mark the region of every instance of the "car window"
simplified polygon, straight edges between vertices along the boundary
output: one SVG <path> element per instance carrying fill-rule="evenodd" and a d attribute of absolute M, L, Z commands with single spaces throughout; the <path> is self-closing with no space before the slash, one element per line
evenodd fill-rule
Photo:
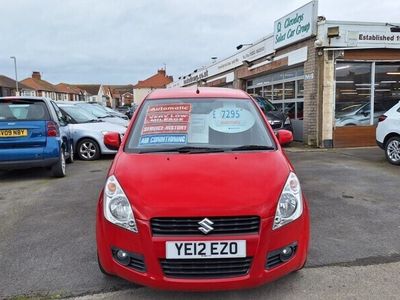
<path fill-rule="evenodd" d="M 99 118 L 104 118 L 109 116 L 103 109 L 99 108 L 94 105 L 90 104 L 78 104 L 81 108 L 87 111 L 93 115 Z"/>
<path fill-rule="evenodd" d="M 91 122 L 97 120 L 97 118 L 96 117 L 80 107 L 76 105 L 63 105 L 59 107 L 64 111 L 78 123 L 86 123 Z"/>
<path fill-rule="evenodd" d="M 58 119 L 61 126 L 63 126 L 67 125 L 67 124 L 65 120 L 65 118 L 63 114 L 57 105 L 52 101 L 51 100 L 51 105 L 52 105 L 56 113 Z"/>
<path fill-rule="evenodd" d="M 9 121 L 14 120 L 49 120 L 50 116 L 46 104 L 42 101 L 34 101 L 27 99 L 7 99 L 0 102 L 0 121 L 3 120 Z"/>
<path fill-rule="evenodd" d="M 262 118 L 251 99 L 228 99 L 208 98 L 206 99 L 167 99 L 146 101 L 141 109 L 128 139 L 125 150 L 136 152 L 147 149 L 153 149 L 162 150 L 184 146 L 218 148 L 228 149 L 248 145 L 258 145 L 268 147 L 276 147 L 266 128 Z"/>

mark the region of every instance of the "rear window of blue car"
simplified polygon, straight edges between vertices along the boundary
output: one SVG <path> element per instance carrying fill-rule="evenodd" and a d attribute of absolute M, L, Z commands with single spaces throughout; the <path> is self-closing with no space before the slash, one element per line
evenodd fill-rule
<path fill-rule="evenodd" d="M 15 121 L 22 120 L 20 121 L 37 120 L 49 120 L 50 116 L 46 104 L 42 101 L 34 101 L 18 99 L 7 99 L 5 100 L 0 100 L 0 121 Z"/>

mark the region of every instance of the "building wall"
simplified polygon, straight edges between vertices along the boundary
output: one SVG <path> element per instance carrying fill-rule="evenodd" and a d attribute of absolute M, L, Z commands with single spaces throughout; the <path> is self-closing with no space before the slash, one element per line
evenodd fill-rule
<path fill-rule="evenodd" d="M 323 77 L 322 83 L 321 112 L 322 110 L 321 121 L 321 128 L 320 145 L 325 148 L 329 148 L 333 147 L 333 133 L 334 121 L 335 87 L 335 72 L 334 55 L 333 51 L 324 51 L 323 57 L 322 68 L 320 76 Z"/>
<path fill-rule="evenodd" d="M 135 89 L 133 90 L 134 94 L 134 103 L 139 105 L 144 99 L 153 89 L 149 88 L 138 88 L 140 89 Z"/>
<path fill-rule="evenodd" d="M 319 78 L 318 52 L 314 46 L 314 39 L 311 39 L 304 43 L 308 46 L 307 60 L 304 64 L 304 120 L 303 127 L 304 133 L 303 137 L 305 143 L 312 146 L 316 146 L 319 144 L 318 135 L 319 123 L 318 125 L 319 115 L 319 105 L 320 101 L 319 96 L 319 86 L 318 88 Z"/>

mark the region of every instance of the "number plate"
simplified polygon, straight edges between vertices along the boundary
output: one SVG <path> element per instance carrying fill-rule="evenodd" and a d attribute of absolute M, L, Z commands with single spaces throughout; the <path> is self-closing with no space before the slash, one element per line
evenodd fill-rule
<path fill-rule="evenodd" d="M 5 130 L 0 130 L 0 137 L 21 137 L 28 136 L 28 130 L 26 129 L 7 129 Z"/>
<path fill-rule="evenodd" d="M 166 241 L 166 259 L 173 259 L 216 258 L 225 258 L 246 257 L 246 240 L 236 240 L 232 241 Z"/>

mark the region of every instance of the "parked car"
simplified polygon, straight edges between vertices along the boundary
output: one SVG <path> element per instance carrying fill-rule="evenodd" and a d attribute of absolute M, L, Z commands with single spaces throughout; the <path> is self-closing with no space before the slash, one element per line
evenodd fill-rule
<path fill-rule="evenodd" d="M 64 177 L 66 174 L 66 162 L 73 162 L 72 140 L 67 123 L 61 116 L 53 101 L 45 98 L 37 97 L 4 97 L 0 99 L 0 170 L 23 169 L 37 167 L 43 167 L 50 168 L 54 177 Z"/>
<path fill-rule="evenodd" d="M 293 131 L 291 121 L 288 115 L 284 113 L 280 110 L 275 107 L 274 104 L 265 98 L 258 95 L 251 95 L 253 99 L 255 99 L 257 103 L 260 107 L 266 116 L 271 126 L 274 130 L 275 131 L 280 129 L 284 129 L 288 130 Z"/>
<path fill-rule="evenodd" d="M 106 111 L 113 115 L 121 118 L 125 120 L 126 120 L 130 119 L 125 114 L 115 110 L 108 107 L 104 107 Z"/>
<path fill-rule="evenodd" d="M 157 288 L 179 290 L 217 290 L 247 288 L 271 281 L 302 268 L 306 262 L 309 240 L 309 215 L 307 203 L 294 169 L 280 146 L 293 140 L 292 132 L 282 129 L 274 133 L 266 118 L 260 113 L 256 103 L 243 90 L 217 88 L 185 89 L 156 90 L 146 97 L 122 141 L 119 134 L 110 132 L 104 135 L 105 144 L 112 149 L 119 149 L 109 171 L 98 201 L 96 230 L 98 258 L 100 270 L 106 274 L 119 276 L 140 284 Z"/>
<path fill-rule="evenodd" d="M 129 119 L 131 119 L 134 113 L 137 108 L 137 105 L 136 104 L 132 104 L 132 106 L 127 110 L 126 115 L 127 115 Z"/>
<path fill-rule="evenodd" d="M 336 126 L 345 126 L 366 125 L 370 125 L 370 113 L 371 109 L 370 107 L 370 103 L 369 103 L 353 104 L 349 105 L 340 109 L 340 110 L 336 111 Z M 374 108 L 374 124 L 378 123 L 378 118 L 383 112 L 384 114 L 385 109 L 380 103 L 375 103 Z"/>
<path fill-rule="evenodd" d="M 118 117 L 114 116 L 109 113 L 105 112 L 103 109 L 99 108 L 94 105 L 88 103 L 82 102 L 74 102 L 74 105 L 77 105 L 84 109 L 96 117 L 101 120 L 107 121 L 107 122 L 119 125 L 126 127 L 128 126 L 129 122 L 128 120 L 125 120 Z"/>
<path fill-rule="evenodd" d="M 112 109 L 106 106 L 104 106 L 100 104 L 97 102 L 88 102 L 88 103 L 93 105 L 98 108 L 102 110 L 106 113 L 115 117 L 117 117 L 121 118 L 125 120 L 128 120 L 128 118 L 125 114 L 118 111 Z"/>
<path fill-rule="evenodd" d="M 116 107 L 115 110 L 125 115 L 126 115 L 126 113 L 130 107 L 128 106 L 118 106 L 120 107 Z"/>
<path fill-rule="evenodd" d="M 102 154 L 113 154 L 117 151 L 108 149 L 104 144 L 103 140 L 104 134 L 110 131 L 117 132 L 121 135 L 125 135 L 126 127 L 100 120 L 85 110 L 80 105 L 76 105 L 66 102 L 67 103 L 58 102 L 57 104 L 69 124 L 71 135 L 74 141 L 73 148 L 78 157 L 82 160 L 87 160 L 87 161 L 99 159 Z"/>
<path fill-rule="evenodd" d="M 376 137 L 377 143 L 379 147 L 385 150 L 385 155 L 387 160 L 392 164 L 396 165 L 400 165 L 400 102 L 395 105 L 389 110 L 379 117 L 378 125 L 376 131 Z"/>

